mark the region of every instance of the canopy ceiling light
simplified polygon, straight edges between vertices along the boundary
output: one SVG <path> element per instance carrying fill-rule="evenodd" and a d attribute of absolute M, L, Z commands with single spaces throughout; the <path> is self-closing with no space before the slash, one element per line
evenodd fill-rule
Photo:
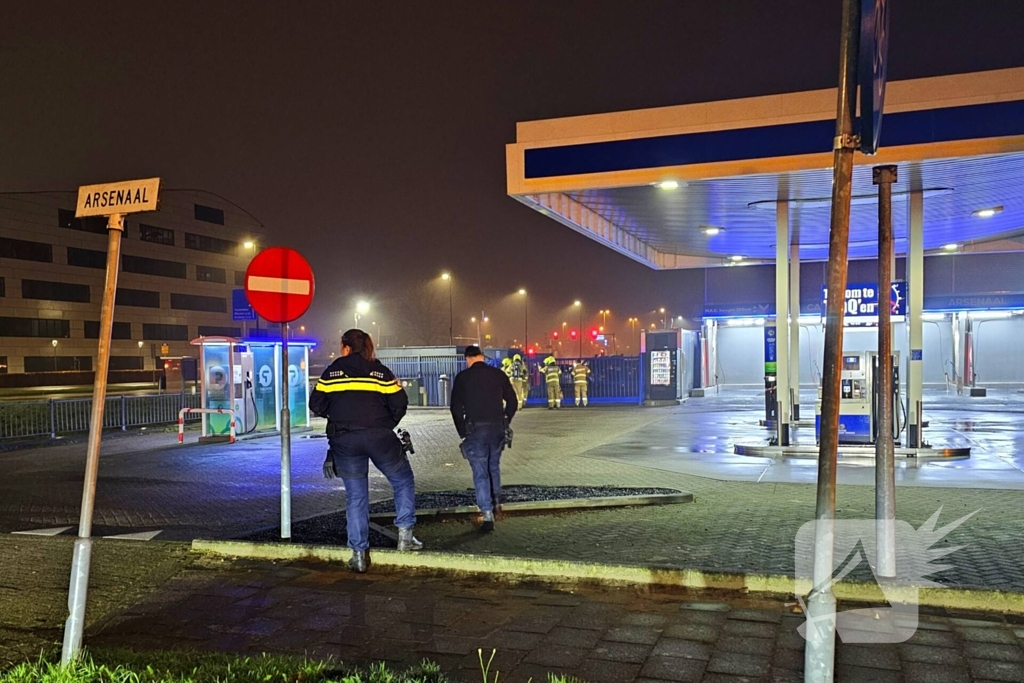
<path fill-rule="evenodd" d="M 1002 205 L 993 207 L 989 207 L 976 210 L 972 212 L 972 217 L 989 218 L 1003 212 L 1004 208 Z"/>

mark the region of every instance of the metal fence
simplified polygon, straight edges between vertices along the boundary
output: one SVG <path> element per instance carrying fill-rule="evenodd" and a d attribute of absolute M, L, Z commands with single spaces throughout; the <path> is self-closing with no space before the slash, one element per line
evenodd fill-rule
<path fill-rule="evenodd" d="M 89 431 L 93 399 L 89 397 L 17 402 L 0 402 L 0 439 L 48 436 L 54 439 L 57 435 Z M 110 396 L 106 398 L 104 410 L 104 428 L 120 428 L 125 430 L 129 427 L 177 423 L 178 411 L 184 408 L 198 408 L 202 398 L 197 394 L 163 394 L 159 395 L 130 395 Z M 186 417 L 191 421 L 199 419 L 199 415 Z"/>
<path fill-rule="evenodd" d="M 638 404 L 640 400 L 642 379 L 640 357 L 636 356 L 600 356 L 584 359 L 591 371 L 588 393 L 590 404 Z M 546 383 L 542 373 L 543 358 L 532 358 L 527 361 L 530 369 L 530 390 L 528 396 L 528 405 L 547 405 Z M 557 358 L 557 364 L 560 370 L 560 384 L 564 399 L 572 403 L 574 395 L 574 385 L 571 368 L 578 358 Z"/>
<path fill-rule="evenodd" d="M 602 357 L 584 358 L 591 369 L 591 381 L 589 385 L 589 397 L 591 403 L 635 404 L 640 402 L 642 376 L 639 356 Z M 424 386 L 427 406 L 444 406 L 444 400 L 439 390 L 439 380 L 442 374 L 453 380 L 456 374 L 467 366 L 462 356 L 389 357 L 381 355 L 380 360 L 392 370 L 396 377 L 403 379 L 418 379 Z M 543 358 L 531 358 L 527 360 L 530 371 L 530 391 L 528 397 L 528 405 L 546 405 L 546 386 L 540 370 Z M 559 358 L 558 363 L 561 369 L 561 386 L 565 398 L 571 401 L 574 394 L 571 370 L 574 358 Z"/>
<path fill-rule="evenodd" d="M 442 375 L 447 376 L 450 380 L 454 380 L 455 375 L 466 367 L 465 359 L 460 356 L 425 356 L 412 358 L 406 357 L 396 357 L 390 358 L 380 357 L 381 362 L 388 366 L 396 377 L 403 379 L 419 379 L 423 386 L 426 396 L 426 406 L 443 406 L 445 403 L 439 389 L 439 380 Z"/>

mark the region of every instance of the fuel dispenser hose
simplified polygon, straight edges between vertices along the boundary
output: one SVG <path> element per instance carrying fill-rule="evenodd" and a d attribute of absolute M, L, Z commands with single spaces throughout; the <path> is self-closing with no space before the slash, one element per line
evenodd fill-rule
<path fill-rule="evenodd" d="M 259 415 L 257 403 L 255 402 L 254 390 L 251 382 L 247 382 L 246 392 L 253 408 L 253 415 L 254 417 L 251 428 L 244 424 L 244 433 L 247 434 L 253 433 L 256 429 L 259 423 Z"/>

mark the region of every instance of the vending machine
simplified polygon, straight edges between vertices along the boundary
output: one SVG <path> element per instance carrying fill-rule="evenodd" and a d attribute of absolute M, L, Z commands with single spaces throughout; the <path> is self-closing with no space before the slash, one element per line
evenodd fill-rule
<path fill-rule="evenodd" d="M 643 358 L 644 376 L 644 389 L 643 400 L 645 406 L 678 404 L 680 399 L 679 378 L 680 335 L 678 330 L 668 330 L 666 331 L 644 331 L 641 336 L 641 353 Z"/>

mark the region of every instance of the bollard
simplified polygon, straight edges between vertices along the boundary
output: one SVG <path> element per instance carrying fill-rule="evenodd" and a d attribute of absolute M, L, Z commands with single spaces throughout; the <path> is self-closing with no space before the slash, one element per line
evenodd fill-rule
<path fill-rule="evenodd" d="M 451 384 L 450 379 L 445 373 L 439 376 L 439 399 L 442 407 L 446 407 L 450 406 L 450 388 Z"/>

